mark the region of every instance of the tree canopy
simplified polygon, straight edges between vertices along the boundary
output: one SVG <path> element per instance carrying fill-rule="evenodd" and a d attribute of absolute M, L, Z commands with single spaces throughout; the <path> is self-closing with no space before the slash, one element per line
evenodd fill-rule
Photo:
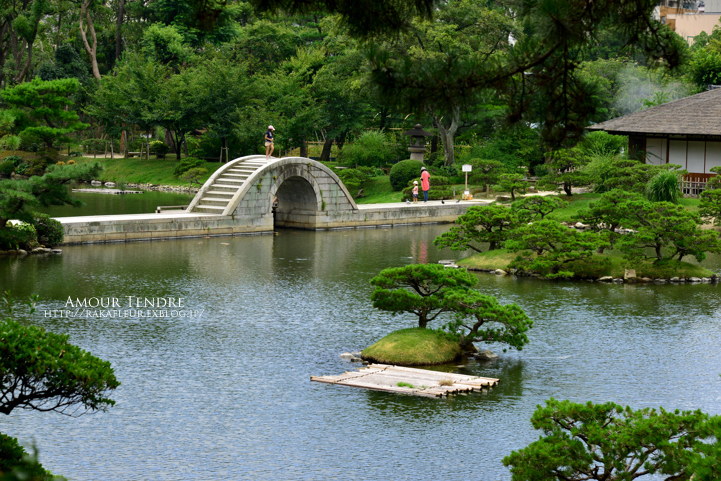
<path fill-rule="evenodd" d="M 109 362 L 97 358 L 80 348 L 68 342 L 68 336 L 55 334 L 38 327 L 25 325 L 11 319 L 0 322 L 0 408 L 0 413 L 9 414 L 16 409 L 29 409 L 41 411 L 53 411 L 71 415 L 89 411 L 105 410 L 116 403 L 107 395 L 119 386 Z"/>
<path fill-rule="evenodd" d="M 510 467 L 513 481 L 550 481 L 554 480 L 585 481 L 595 480 L 611 481 L 632 480 L 653 474 L 667 481 L 678 480 L 711 480 L 718 475 L 718 466 L 710 466 L 718 457 L 718 443 L 706 443 L 707 439 L 718 434 L 718 417 L 713 418 L 699 411 L 670 411 L 645 408 L 636 410 L 609 402 L 601 404 L 588 403 L 584 404 L 549 399 L 544 406 L 538 406 L 531 419 L 532 426 L 543 433 L 538 440 L 504 458 L 503 464 Z"/>
<path fill-rule="evenodd" d="M 456 219 L 457 226 L 451 227 L 451 229 L 434 240 L 434 244 L 439 248 L 448 247 L 452 250 L 465 250 L 469 248 L 478 252 L 482 252 L 482 247 L 478 244 L 489 243 L 488 251 L 503 247 L 509 236 L 510 230 L 516 227 L 516 219 L 513 212 L 505 206 L 489 205 L 487 206 L 470 206 L 465 213 Z"/>
<path fill-rule="evenodd" d="M 477 280 L 464 269 L 448 269 L 438 264 L 415 264 L 402 267 L 385 269 L 370 281 L 375 288 L 371 296 L 373 307 L 397 314 L 404 312 L 412 313 L 418 317 L 419 328 L 426 328 L 428 322 L 432 321 L 448 309 L 444 301 L 446 294 L 452 290 L 465 290 L 476 284 Z"/>

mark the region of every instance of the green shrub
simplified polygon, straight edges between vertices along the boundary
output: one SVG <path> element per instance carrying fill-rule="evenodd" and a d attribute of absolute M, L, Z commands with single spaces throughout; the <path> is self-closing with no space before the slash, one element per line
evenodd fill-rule
<path fill-rule="evenodd" d="M 64 237 L 64 229 L 61 223 L 48 215 L 39 213 L 35 213 L 35 227 L 37 235 L 37 239 L 39 243 L 47 247 L 53 247 L 62 244 Z"/>
<path fill-rule="evenodd" d="M 173 174 L 177 177 L 179 177 L 186 172 L 191 169 L 198 168 L 202 168 L 206 165 L 206 161 L 202 159 L 192 158 L 194 157 L 189 157 L 178 162 L 178 163 L 174 169 Z"/>
<path fill-rule="evenodd" d="M 141 147 L 145 148 L 145 143 L 144 139 L 136 138 L 134 139 L 133 139 L 128 142 L 128 146 L 127 148 L 129 152 L 139 152 Z"/>
<path fill-rule="evenodd" d="M 390 181 L 393 191 L 400 191 L 407 186 L 413 180 L 420 180 L 420 175 L 421 169 L 424 165 L 421 161 L 408 159 L 397 163 L 392 167 L 390 174 Z"/>
<path fill-rule="evenodd" d="M 30 166 L 28 163 L 24 162 L 20 164 L 15 168 L 15 173 L 19 175 L 28 175 L 26 174 Z"/>
<path fill-rule="evenodd" d="M 46 170 L 49 163 L 56 163 L 54 162 L 50 162 L 45 158 L 37 158 L 29 160 L 29 165 L 26 163 L 27 167 L 24 172 L 24 175 L 33 176 L 40 176 L 44 174 Z M 16 173 L 19 173 L 17 169 L 16 168 Z"/>
<path fill-rule="evenodd" d="M 646 185 L 646 197 L 653 202 L 669 202 L 677 204 L 682 195 L 679 185 L 679 174 L 675 172 L 667 170 L 663 170 L 654 176 Z"/>
<path fill-rule="evenodd" d="M 336 173 L 346 187 L 350 194 L 354 197 L 361 190 L 366 182 L 376 176 L 382 175 L 382 171 L 376 168 L 360 166 L 362 167 L 343 169 L 336 172 Z"/>
<path fill-rule="evenodd" d="M 17 480 L 41 481 L 54 479 L 52 474 L 45 470 L 40 463 L 36 460 L 34 456 L 30 456 L 19 443 L 17 439 L 0 433 L 0 479 Z"/>
<path fill-rule="evenodd" d="M 91 154 L 104 153 L 105 149 L 106 141 L 103 139 L 86 139 L 81 142 L 82 147 L 85 152 Z"/>
<path fill-rule="evenodd" d="M 4 229 L 0 229 L 0 250 L 16 249 L 23 248 L 21 249 L 29 250 L 38 246 L 37 235 L 34 225 L 23 223 L 15 224 L 7 223 Z"/>
<path fill-rule="evenodd" d="M 19 165 L 23 162 L 23 158 L 19 156 L 15 155 L 10 155 L 3 160 L 6 161 L 12 162 L 15 167 Z"/>
<path fill-rule="evenodd" d="M 432 175 L 430 181 L 429 200 L 436 200 L 449 199 L 453 196 L 451 179 L 443 176 Z M 412 200 L 412 185 L 409 185 L 402 190 L 403 195 L 402 200 Z M 419 197 L 421 200 L 423 196 L 419 180 Z"/>
<path fill-rule="evenodd" d="M 721 189 L 721 166 L 711 167 L 710 171 L 716 174 L 715 176 L 709 179 L 706 185 L 706 189 L 709 190 Z"/>
<path fill-rule="evenodd" d="M 188 182 L 192 185 L 194 183 L 201 185 L 203 184 L 200 179 L 208 173 L 208 169 L 200 167 L 194 167 L 189 169 L 180 175 L 180 179 Z"/>
<path fill-rule="evenodd" d="M 13 162 L 6 159 L 6 160 L 0 162 L 0 175 L 4 175 L 9 176 L 14 170 L 16 166 Z"/>
<path fill-rule="evenodd" d="M 159 158 L 164 158 L 171 148 L 162 141 L 151 141 L 150 144 L 150 152 L 155 155 Z"/>
<path fill-rule="evenodd" d="M 603 131 L 598 131 L 589 133 L 585 136 L 580 145 L 581 150 L 585 153 L 592 156 L 614 156 L 619 154 L 628 147 L 628 137 L 625 136 L 613 135 Z"/>
<path fill-rule="evenodd" d="M 394 160 L 394 155 L 393 150 L 384 134 L 380 132 L 364 132 L 354 143 L 345 144 L 339 155 L 339 161 L 345 165 L 354 166 L 382 166 Z"/>

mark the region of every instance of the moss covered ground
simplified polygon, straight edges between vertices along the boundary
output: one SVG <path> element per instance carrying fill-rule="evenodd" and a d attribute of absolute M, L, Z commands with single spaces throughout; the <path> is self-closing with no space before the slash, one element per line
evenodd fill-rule
<path fill-rule="evenodd" d="M 461 355 L 461 349 L 459 344 L 442 331 L 428 329 L 410 328 L 393 332 L 362 351 L 361 356 L 364 360 L 378 363 L 411 366 L 443 364 L 453 361 Z"/>

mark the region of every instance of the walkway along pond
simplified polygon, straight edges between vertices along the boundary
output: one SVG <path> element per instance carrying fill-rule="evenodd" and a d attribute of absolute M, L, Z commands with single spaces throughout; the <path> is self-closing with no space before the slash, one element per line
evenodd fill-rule
<path fill-rule="evenodd" d="M 159 242 L 64 246 L 62 256 L 0 257 L 0 287 L 19 298 L 37 292 L 42 298 L 29 322 L 70 336 L 71 342 L 112 363 L 121 385 L 113 397 L 118 403 L 106 413 L 71 418 L 51 413 L 18 412 L 3 418 L 3 431 L 18 438 L 29 449 L 36 443 L 41 461 L 48 469 L 76 481 L 113 480 L 292 480 L 303 479 L 428 480 L 443 479 L 502 481 L 511 479 L 500 459 L 538 438 L 529 421 L 535 407 L 550 398 L 600 402 L 612 401 L 635 408 L 697 409 L 721 415 L 721 291 L 719 285 L 616 284 L 536 280 L 479 274 L 479 291 L 497 297 L 502 304 L 516 302 L 535 321 L 522 352 L 502 353 L 500 347 L 480 345 L 501 355 L 496 361 L 469 361 L 431 369 L 502 380 L 495 388 L 472 394 L 430 399 L 334 386 L 309 381 L 311 375 L 333 375 L 361 367 L 338 357 L 345 352 L 360 351 L 393 330 L 418 325 L 415 316 L 394 316 L 371 308 L 369 280 L 385 267 L 460 258 L 461 253 L 437 249 L 431 242 L 449 226 L 429 226 L 316 232 L 283 230 L 277 235 L 167 240 Z M 68 299 L 120 297 L 183 298 L 183 305 L 204 314 L 193 317 L 52 316 L 51 309 L 64 309 Z M 704 265 L 720 273 L 721 258 L 710 255 Z"/>

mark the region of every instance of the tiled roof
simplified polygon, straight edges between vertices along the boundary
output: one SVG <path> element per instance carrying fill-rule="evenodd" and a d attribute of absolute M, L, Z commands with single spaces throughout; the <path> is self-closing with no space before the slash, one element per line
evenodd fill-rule
<path fill-rule="evenodd" d="M 681 135 L 706 135 L 721 136 L 721 88 L 703 92 L 695 95 L 643 110 L 591 126 L 588 130 L 602 130 L 612 133 L 634 134 L 635 133 Z"/>

